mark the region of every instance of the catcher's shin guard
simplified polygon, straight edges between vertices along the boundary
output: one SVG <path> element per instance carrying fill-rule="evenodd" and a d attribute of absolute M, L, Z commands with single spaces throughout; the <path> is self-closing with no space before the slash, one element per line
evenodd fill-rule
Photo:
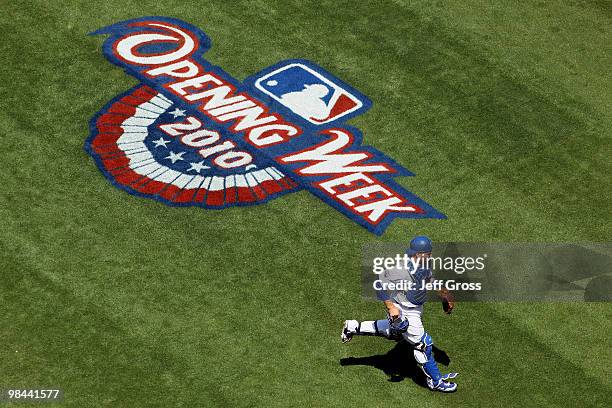
<path fill-rule="evenodd" d="M 396 340 L 402 340 L 402 334 L 408 330 L 409 324 L 408 320 L 400 317 L 393 318 L 387 313 L 387 324 L 389 328 L 389 333 L 388 338 Z"/>
<path fill-rule="evenodd" d="M 390 338 L 390 329 L 389 322 L 385 319 L 381 320 L 360 322 L 356 320 L 345 320 L 341 334 L 341 339 L 343 343 L 349 342 L 354 335 L 371 336 L 378 336 Z"/>
<path fill-rule="evenodd" d="M 414 356 L 416 361 L 429 379 L 430 379 L 435 383 L 439 381 L 442 376 L 433 357 L 432 350 L 433 341 L 430 335 L 426 331 L 421 338 L 420 342 L 414 345 Z"/>
<path fill-rule="evenodd" d="M 440 372 L 432 352 L 433 341 L 431 337 L 428 333 L 424 333 L 420 342 L 414 345 L 414 355 L 417 362 L 427 377 L 427 385 L 431 390 L 445 392 L 454 392 L 457 388 L 457 384 L 450 382 L 445 381 L 451 379 L 457 376 L 457 373 L 451 373 L 443 375 Z"/>

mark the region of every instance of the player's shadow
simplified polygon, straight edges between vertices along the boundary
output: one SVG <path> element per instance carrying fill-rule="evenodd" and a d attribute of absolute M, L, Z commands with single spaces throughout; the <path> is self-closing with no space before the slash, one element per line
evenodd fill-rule
<path fill-rule="evenodd" d="M 388 381 L 393 382 L 400 382 L 407 378 L 411 379 L 417 384 L 426 388 L 426 379 L 424 374 L 415 361 L 413 353 L 413 348 L 407 342 L 402 340 L 396 343 L 394 347 L 385 354 L 365 357 L 350 357 L 340 359 L 340 366 L 364 365 L 374 367 L 384 372 L 388 377 Z M 440 364 L 447 366 L 450 364 L 450 359 L 446 352 L 438 348 L 434 344 L 433 351 L 434 359 Z"/>

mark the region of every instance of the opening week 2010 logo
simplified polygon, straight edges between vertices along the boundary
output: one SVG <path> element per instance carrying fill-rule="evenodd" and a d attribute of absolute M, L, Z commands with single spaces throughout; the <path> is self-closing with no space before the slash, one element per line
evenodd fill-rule
<path fill-rule="evenodd" d="M 345 124 L 348 119 L 365 112 L 372 105 L 368 98 L 314 63 L 303 60 L 282 61 L 240 82 L 204 59 L 203 55 L 211 46 L 210 39 L 200 29 L 180 20 L 164 17 L 146 17 L 118 23 L 92 33 L 109 35 L 102 46 L 105 57 L 139 80 L 140 84 L 109 102 L 91 121 L 91 134 L 85 146 L 107 178 L 114 184 L 130 193 L 155 199 L 175 206 L 197 206 L 214 209 L 234 206 L 259 204 L 300 189 L 307 190 L 373 233 L 381 234 L 394 218 L 446 218 L 442 214 L 394 181 L 393 177 L 413 174 L 374 148 L 361 145 L 362 137 L 360 130 Z"/>

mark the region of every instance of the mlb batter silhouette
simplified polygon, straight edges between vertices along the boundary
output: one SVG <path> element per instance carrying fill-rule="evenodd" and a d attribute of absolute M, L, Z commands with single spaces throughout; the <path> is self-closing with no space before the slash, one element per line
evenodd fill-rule
<path fill-rule="evenodd" d="M 329 93 L 329 89 L 325 86 L 321 84 L 306 84 L 302 90 L 283 94 L 280 99 L 282 103 L 296 113 L 304 117 L 314 119 L 324 119 L 330 114 L 330 108 L 322 99 Z"/>

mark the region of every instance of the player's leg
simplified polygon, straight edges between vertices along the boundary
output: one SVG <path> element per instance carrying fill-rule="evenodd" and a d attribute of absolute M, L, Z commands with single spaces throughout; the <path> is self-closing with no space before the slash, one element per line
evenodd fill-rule
<path fill-rule="evenodd" d="M 368 321 L 346 320 L 342 328 L 341 339 L 343 343 L 349 342 L 354 335 L 373 336 L 378 336 L 390 338 L 391 332 L 390 323 L 388 319 L 380 319 L 382 320 Z"/>
<path fill-rule="evenodd" d="M 394 340 L 402 340 L 402 334 L 408 329 L 408 321 L 406 317 L 401 316 L 393 321 L 388 314 L 387 319 L 383 319 L 372 321 L 366 321 L 348 320 L 344 322 L 341 337 L 342 342 L 346 343 L 350 341 L 354 335 L 377 336 L 383 337 Z"/>
<path fill-rule="evenodd" d="M 422 307 L 402 311 L 407 318 L 409 325 L 407 330 L 403 335 L 407 342 L 413 346 L 414 358 L 427 377 L 427 384 L 430 389 L 445 392 L 451 392 L 456 390 L 457 386 L 455 383 L 447 382 L 446 380 L 457 377 L 457 373 L 441 374 L 433 355 L 432 349 L 433 341 L 431 337 L 424 329 L 421 318 L 422 311 Z"/>

